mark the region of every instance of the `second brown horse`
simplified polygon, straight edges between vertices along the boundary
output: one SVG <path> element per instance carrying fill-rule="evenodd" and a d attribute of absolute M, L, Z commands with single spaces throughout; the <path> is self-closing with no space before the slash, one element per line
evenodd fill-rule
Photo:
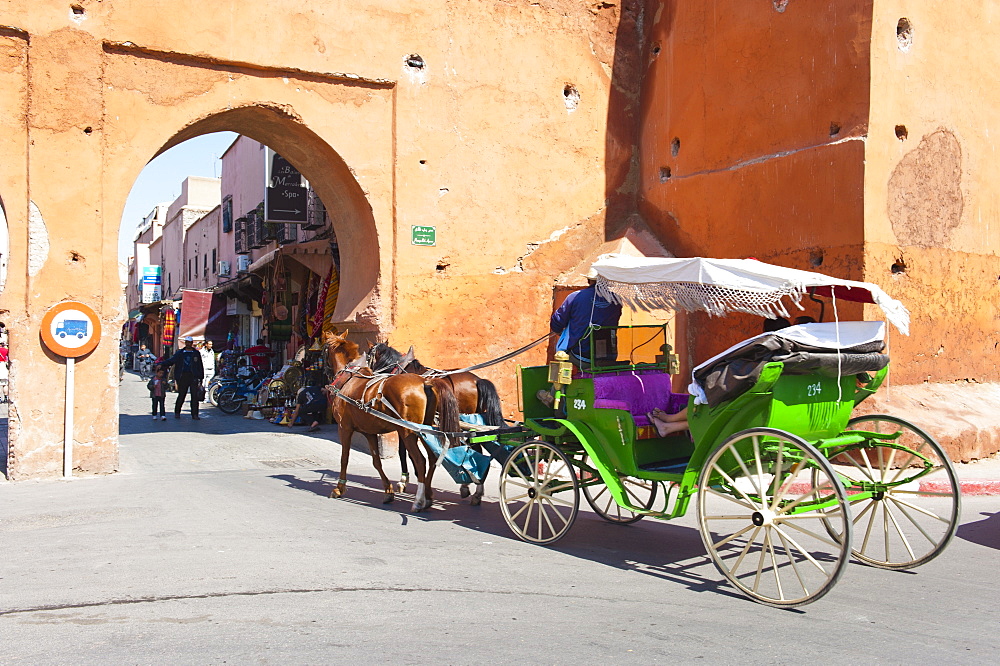
<path fill-rule="evenodd" d="M 426 379 L 412 374 L 403 374 L 377 379 L 360 357 L 358 345 L 348 340 L 345 334 L 326 333 L 324 337 L 327 365 L 335 374 L 333 388 L 342 395 L 395 419 L 421 424 L 432 424 L 436 414 L 438 419 L 436 429 L 446 432 L 457 432 L 459 428 L 458 404 L 449 384 L 441 379 Z M 394 487 L 383 472 L 376 435 L 396 432 L 402 445 L 414 463 L 418 481 L 413 511 L 421 511 L 431 506 L 433 493 L 431 483 L 437 457 L 428 449 L 429 466 L 425 466 L 414 431 L 388 422 L 376 415 L 358 408 L 333 394 L 332 402 L 334 417 L 337 423 L 342 450 L 340 475 L 331 497 L 341 497 L 346 491 L 347 468 L 353 432 L 360 432 L 366 437 L 375 467 L 383 483 L 385 504 L 394 500 Z"/>
<path fill-rule="evenodd" d="M 483 418 L 483 425 L 501 427 L 505 425 L 499 394 L 493 382 L 467 371 L 441 373 L 440 379 L 448 383 L 454 393 L 461 414 L 478 414 Z M 433 375 L 440 372 L 427 367 L 413 357 L 413 347 L 405 356 L 385 342 L 380 342 L 370 347 L 366 353 L 368 364 L 377 372 L 394 373 L 401 372 L 422 375 Z M 471 505 L 480 505 L 484 492 L 483 483 L 477 483 L 476 491 L 470 494 L 469 484 L 460 484 L 460 497 L 470 497 Z M 400 454 L 402 462 L 403 478 L 400 483 L 400 488 L 405 487 L 407 472 L 405 457 L 401 449 Z M 472 445 L 475 450 L 482 452 L 480 445 Z M 419 463 L 414 461 L 415 467 Z"/>

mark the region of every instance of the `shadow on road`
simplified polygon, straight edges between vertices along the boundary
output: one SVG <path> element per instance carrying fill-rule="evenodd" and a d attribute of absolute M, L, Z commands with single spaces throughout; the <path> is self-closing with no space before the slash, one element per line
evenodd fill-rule
<path fill-rule="evenodd" d="M 679 584 L 697 592 L 710 592 L 745 600 L 746 598 L 729 587 L 708 563 L 698 529 L 648 518 L 630 525 L 613 524 L 582 508 L 568 535 L 552 546 L 539 546 L 573 557 Z M 461 499 L 457 492 L 434 488 L 435 504 L 430 510 L 422 513 L 409 513 L 414 485 L 409 486 L 410 493 L 397 493 L 395 502 L 382 505 L 383 493 L 380 480 L 376 476 L 351 475 L 347 496 L 329 501 L 365 505 L 371 509 L 397 513 L 405 518 L 420 522 L 445 520 L 490 538 L 518 541 L 507 525 L 497 503 L 487 498 L 481 506 L 476 507 Z M 269 477 L 286 483 L 288 487 L 328 498 L 339 474 L 330 469 L 315 469 L 316 479 L 302 478 L 293 474 L 276 474 Z"/>
<path fill-rule="evenodd" d="M 992 513 L 983 512 L 979 514 L 986 517 L 985 519 L 960 525 L 956 533 L 958 538 L 990 548 L 1000 550 L 1000 512 Z"/>
<path fill-rule="evenodd" d="M 119 414 L 119 432 L 123 435 L 138 435 L 163 432 L 197 432 L 207 434 L 277 433 L 301 435 L 312 438 L 327 440 L 335 439 L 337 429 L 335 425 L 321 426 L 320 431 L 309 433 L 307 427 L 301 426 L 290 428 L 273 424 L 266 420 L 248 419 L 238 415 L 227 415 L 208 404 L 202 406 L 200 410 L 200 420 L 195 421 L 191 417 L 189 406 L 185 405 L 180 419 L 176 419 L 172 411 L 172 405 L 168 403 L 165 421 L 152 419 L 151 414 L 136 415 L 132 414 Z"/>

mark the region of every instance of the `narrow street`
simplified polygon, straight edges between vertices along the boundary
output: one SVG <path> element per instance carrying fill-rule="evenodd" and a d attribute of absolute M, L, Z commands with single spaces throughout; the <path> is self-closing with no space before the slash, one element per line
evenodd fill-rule
<path fill-rule="evenodd" d="M 669 524 L 648 520 L 626 527 L 607 524 L 583 506 L 571 533 L 551 549 L 522 543 L 509 532 L 498 509 L 495 483 L 480 508 L 459 499 L 455 485 L 443 472 L 436 481 L 438 504 L 427 513 L 410 514 L 408 500 L 385 506 L 371 464 L 360 450 L 353 451 L 349 497 L 340 501 L 327 498 L 341 451 L 332 425 L 312 435 L 205 409 L 202 420 L 151 421 L 144 382 L 127 374 L 121 392 L 121 472 L 109 477 L 0 484 L 0 532 L 5 547 L 0 579 L 0 663 L 418 663 L 433 659 L 439 663 L 650 663 L 704 659 L 708 663 L 786 663 L 790 661 L 902 663 L 994 663 L 1000 623 L 994 583 L 1000 547 L 1000 510 L 997 497 L 965 497 L 963 526 L 944 556 L 912 572 L 888 572 L 852 563 L 837 586 L 819 602 L 790 612 L 750 603 L 728 587 L 705 556 L 693 514 Z M 396 460 L 384 461 L 395 479 Z"/>

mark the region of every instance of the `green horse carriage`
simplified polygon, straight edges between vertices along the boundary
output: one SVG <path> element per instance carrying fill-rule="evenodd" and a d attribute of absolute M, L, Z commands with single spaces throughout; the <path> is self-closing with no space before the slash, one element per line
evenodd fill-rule
<path fill-rule="evenodd" d="M 793 326 L 749 339 L 695 369 L 689 396 L 672 392 L 667 325 L 591 329 L 591 366 L 573 369 L 565 362 L 520 369 L 524 428 L 476 437 L 503 466 L 500 481 L 501 508 L 508 526 L 523 540 L 548 545 L 565 535 L 577 516 L 581 493 L 597 514 L 613 523 L 627 524 L 647 516 L 664 520 L 683 516 L 694 501 L 701 535 L 711 559 L 729 582 L 755 601 L 782 607 L 802 605 L 822 597 L 837 582 L 851 556 L 875 567 L 905 570 L 937 557 L 956 532 L 960 508 L 959 487 L 953 465 L 935 440 L 917 427 L 893 416 L 851 416 L 855 406 L 877 390 L 888 373 L 884 322 L 821 322 Z M 907 334 L 908 312 L 875 285 L 773 266 L 752 260 L 640 259 L 611 255 L 595 263 L 601 295 L 640 310 L 703 310 L 715 315 L 735 310 L 775 318 L 807 294 L 879 304 L 889 321 Z M 661 436 L 646 417 L 654 408 L 686 401 L 689 431 Z M 549 408 L 535 397 L 538 390 L 553 387 L 557 405 Z"/>

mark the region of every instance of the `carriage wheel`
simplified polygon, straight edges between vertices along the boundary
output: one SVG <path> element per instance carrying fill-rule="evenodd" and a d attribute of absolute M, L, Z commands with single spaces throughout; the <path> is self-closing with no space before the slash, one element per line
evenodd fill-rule
<path fill-rule="evenodd" d="M 798 437 L 776 429 L 758 428 L 736 433 L 715 449 L 708 458 L 699 476 L 698 507 L 700 532 L 707 551 L 720 572 L 736 587 L 751 599 L 776 607 L 793 607 L 817 600 L 829 591 L 841 576 L 849 558 L 851 527 L 846 496 L 830 464 L 815 447 Z M 829 522 L 844 537 L 839 540 L 828 535 L 824 528 Z"/>
<path fill-rule="evenodd" d="M 633 512 L 620 506 L 605 483 L 598 477 L 595 482 L 581 486 L 583 494 L 591 508 L 602 518 L 614 524 L 631 524 L 641 519 L 645 514 Z M 629 477 L 622 477 L 622 481 L 627 495 L 633 505 L 649 510 L 653 507 L 657 496 L 657 482 Z M 584 455 L 581 461 L 582 466 L 590 466 L 588 456 Z"/>
<path fill-rule="evenodd" d="M 579 488 L 575 472 L 567 456 L 554 445 L 540 440 L 531 440 L 514 449 L 505 462 L 500 482 L 501 509 L 508 525 L 519 538 L 532 543 L 545 544 L 552 543 L 566 534 L 575 519 L 579 504 Z"/>
<path fill-rule="evenodd" d="M 930 561 L 944 550 L 957 530 L 960 512 L 960 487 L 953 464 L 937 442 L 923 431 L 902 419 L 883 415 L 859 416 L 849 421 L 847 429 L 884 434 L 900 433 L 897 439 L 885 441 L 872 440 L 862 445 L 833 453 L 829 458 L 846 485 L 856 535 L 854 556 L 863 562 L 880 568 L 903 569 L 915 567 Z M 874 492 L 873 496 L 855 500 L 849 496 L 866 490 Z M 831 524 L 828 531 L 839 536 L 839 531 Z"/>

